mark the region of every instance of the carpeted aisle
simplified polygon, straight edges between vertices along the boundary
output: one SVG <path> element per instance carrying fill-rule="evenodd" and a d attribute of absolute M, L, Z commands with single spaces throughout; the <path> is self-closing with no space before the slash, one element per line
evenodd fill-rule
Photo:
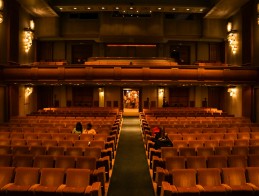
<path fill-rule="evenodd" d="M 113 170 L 107 195 L 110 196 L 155 196 L 154 192 L 152 182 L 150 175 L 144 146 L 140 126 L 139 117 L 124 117 L 118 146 L 115 161 Z"/>

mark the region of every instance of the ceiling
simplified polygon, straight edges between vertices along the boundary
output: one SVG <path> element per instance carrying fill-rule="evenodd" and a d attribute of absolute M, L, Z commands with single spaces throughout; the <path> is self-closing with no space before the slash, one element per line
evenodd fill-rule
<path fill-rule="evenodd" d="M 63 13 L 82 13 L 105 12 L 119 12 L 127 14 L 151 14 L 155 12 L 169 13 L 178 14 L 202 14 L 206 18 L 211 18 L 226 19 L 235 13 L 245 4 L 250 0 L 87 0 L 89 1 L 81 0 L 17 0 L 29 13 L 36 17 L 56 17 Z"/>

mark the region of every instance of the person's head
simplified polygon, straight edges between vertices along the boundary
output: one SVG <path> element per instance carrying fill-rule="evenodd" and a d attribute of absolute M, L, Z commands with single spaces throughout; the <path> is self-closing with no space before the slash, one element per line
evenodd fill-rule
<path fill-rule="evenodd" d="M 88 123 L 86 127 L 87 131 L 88 130 L 92 129 L 92 124 L 90 123 Z"/>
<path fill-rule="evenodd" d="M 82 132 L 82 128 L 83 130 L 82 125 L 80 122 L 79 122 L 77 122 L 76 125 L 76 130 Z"/>

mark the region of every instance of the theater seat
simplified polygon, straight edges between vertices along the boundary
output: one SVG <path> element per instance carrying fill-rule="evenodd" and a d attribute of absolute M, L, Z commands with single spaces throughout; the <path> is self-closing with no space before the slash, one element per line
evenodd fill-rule
<path fill-rule="evenodd" d="M 40 180 L 39 184 L 36 184 L 32 186 L 29 190 L 31 193 L 32 191 L 34 195 L 40 196 L 44 196 L 49 195 L 47 196 L 52 196 L 56 195 L 56 192 L 61 185 L 65 183 L 64 182 L 65 170 L 61 168 L 42 168 L 41 171 Z"/>
<path fill-rule="evenodd" d="M 99 182 L 94 182 L 91 186 L 90 183 L 90 170 L 88 169 L 67 169 L 66 172 L 66 181 L 58 190 L 58 192 L 62 193 L 62 195 L 72 195 L 70 196 L 77 195 L 89 195 L 102 196 L 101 187 L 101 183 Z"/>
<path fill-rule="evenodd" d="M 200 195 L 200 191 L 198 187 L 196 185 L 196 170 L 194 169 L 176 169 L 171 172 L 173 181 L 172 180 L 173 188 L 172 192 L 177 194 L 180 195 Z"/>
<path fill-rule="evenodd" d="M 12 182 L 13 182 L 14 171 L 15 167 L 0 167 L 0 195 L 4 195 L 4 191 L 2 189 L 4 186 Z"/>
<path fill-rule="evenodd" d="M 248 196 L 253 195 L 253 188 L 246 183 L 245 168 L 236 167 L 234 168 L 222 168 L 222 181 L 225 185 L 227 187 L 231 190 L 231 195 L 240 195 L 240 196 L 244 195 Z"/>
<path fill-rule="evenodd" d="M 209 196 L 214 196 L 223 195 L 227 195 L 227 188 L 221 184 L 221 174 L 220 169 L 214 168 L 205 168 L 207 169 L 201 168 L 203 169 L 197 169 L 197 183 L 199 184 L 201 191 L 202 189 L 202 194 L 200 195 Z"/>
<path fill-rule="evenodd" d="M 255 195 L 258 195 L 259 193 L 259 167 L 248 167 L 246 168 L 247 174 L 247 182 L 248 182 L 250 186 L 252 186 L 255 192 Z"/>
<path fill-rule="evenodd" d="M 39 183 L 39 168 L 23 167 L 19 167 L 15 169 L 15 174 L 14 183 L 10 183 L 6 185 L 3 189 L 6 193 L 7 196 L 16 196 L 20 194 L 21 195 L 29 195 L 28 192 L 29 188 L 33 185 Z"/>

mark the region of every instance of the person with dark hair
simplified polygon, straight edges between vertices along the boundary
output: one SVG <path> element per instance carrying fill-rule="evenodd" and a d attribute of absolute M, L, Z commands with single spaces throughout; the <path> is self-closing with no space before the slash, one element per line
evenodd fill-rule
<path fill-rule="evenodd" d="M 82 122 L 77 122 L 75 127 L 72 132 L 74 132 L 72 133 L 82 134 L 83 128 L 82 124 L 80 123 Z"/>
<path fill-rule="evenodd" d="M 90 123 L 88 123 L 85 130 L 84 129 L 83 134 L 96 134 L 96 133 L 95 129 L 92 128 L 92 124 Z"/>

